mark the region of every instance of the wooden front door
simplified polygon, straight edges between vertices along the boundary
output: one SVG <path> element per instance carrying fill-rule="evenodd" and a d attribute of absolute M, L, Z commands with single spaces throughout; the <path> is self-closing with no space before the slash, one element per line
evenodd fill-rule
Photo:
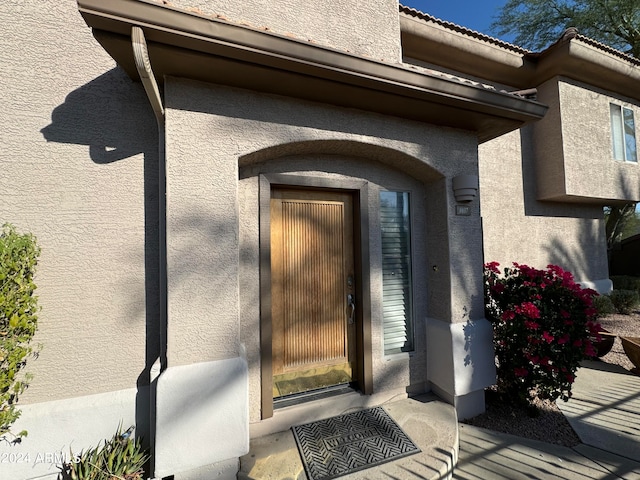
<path fill-rule="evenodd" d="M 271 202 L 272 341 L 273 397 L 277 398 L 332 386 L 351 383 L 356 376 L 356 309 L 353 234 L 353 199 L 350 193 L 309 190 L 278 189 L 273 191 Z"/>

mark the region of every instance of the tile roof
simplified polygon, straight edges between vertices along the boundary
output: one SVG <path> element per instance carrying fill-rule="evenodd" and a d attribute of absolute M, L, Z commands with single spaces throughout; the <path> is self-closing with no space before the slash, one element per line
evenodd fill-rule
<path fill-rule="evenodd" d="M 524 55 L 536 57 L 545 52 L 534 52 L 504 41 L 450 22 L 442 20 L 413 8 L 399 4 L 399 12 L 419 19 L 432 22 L 442 26 L 450 30 L 478 39 Z M 595 40 L 580 34 L 577 29 L 572 27 L 566 30 L 556 42 L 546 49 L 548 49 L 557 44 L 570 39 L 576 39 L 599 50 L 627 61 L 632 64 L 636 65 L 640 65 L 640 59 Z"/>
<path fill-rule="evenodd" d="M 584 43 L 592 46 L 611 55 L 615 56 L 635 65 L 640 65 L 640 59 L 595 40 L 580 34 L 578 29 L 571 27 L 564 31 L 562 35 L 558 41 L 553 44 L 557 43 L 574 38 Z"/>
<path fill-rule="evenodd" d="M 482 33 L 456 24 L 451 22 L 445 21 L 426 13 L 420 11 L 414 8 L 405 6 L 400 3 L 399 8 L 400 12 L 422 20 L 429 21 L 440 25 L 448 29 L 501 47 L 522 54 L 527 54 L 531 53 L 530 51 L 502 40 L 492 37 Z"/>

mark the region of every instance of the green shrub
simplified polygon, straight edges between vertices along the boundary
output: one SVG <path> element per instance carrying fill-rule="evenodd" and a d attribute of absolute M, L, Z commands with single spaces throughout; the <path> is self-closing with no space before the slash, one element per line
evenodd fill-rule
<path fill-rule="evenodd" d="M 27 434 L 24 430 L 16 435 L 10 431 L 10 427 L 21 415 L 16 405 L 19 397 L 28 386 L 31 376 L 27 374 L 18 374 L 26 364 L 27 358 L 36 352 L 30 343 L 37 328 L 37 298 L 34 294 L 36 286 L 32 280 L 40 251 L 35 238 L 30 234 L 19 234 L 12 225 L 4 224 L 0 236 L 0 438 L 5 438 L 8 433 L 14 436 L 16 440 Z"/>
<path fill-rule="evenodd" d="M 111 440 L 104 440 L 104 445 L 90 448 L 75 455 L 70 451 L 70 459 L 61 466 L 61 476 L 63 480 L 140 480 L 144 478 L 144 466 L 149 457 L 147 453 L 142 447 L 140 438 L 134 439 L 132 435 L 133 426 L 124 432 L 122 432 L 120 425 Z"/>
<path fill-rule="evenodd" d="M 616 290 L 614 289 L 610 296 L 612 302 L 618 312 L 618 313 L 627 315 L 631 313 L 634 308 L 640 303 L 640 297 L 637 291 L 633 290 L 622 290 L 624 289 Z"/>
<path fill-rule="evenodd" d="M 625 275 L 620 275 L 618 276 L 611 276 L 612 281 L 614 290 L 632 290 L 640 292 L 640 277 L 631 276 Z"/>
<path fill-rule="evenodd" d="M 593 342 L 598 340 L 600 327 L 595 321 L 597 312 L 592 303 L 596 291 L 581 288 L 574 280 L 572 275 L 557 266 L 549 265 L 545 271 L 517 264 L 500 272 L 498 263 L 492 262 L 485 265 L 484 275 L 485 285 L 485 315 L 493 323 L 498 383 L 498 388 L 505 398 L 532 404 L 535 397 L 553 400 L 560 398 L 566 401 L 570 398 L 576 370 L 583 359 L 595 356 L 597 352 Z"/>
<path fill-rule="evenodd" d="M 609 295 L 598 295 L 593 297 L 593 305 L 597 312 L 597 316 L 600 317 L 616 313 L 617 311 Z"/>

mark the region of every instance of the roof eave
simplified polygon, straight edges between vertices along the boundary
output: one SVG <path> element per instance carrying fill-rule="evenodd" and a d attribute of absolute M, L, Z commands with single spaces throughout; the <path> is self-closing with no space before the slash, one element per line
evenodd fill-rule
<path fill-rule="evenodd" d="M 610 53 L 579 38 L 570 38 L 556 43 L 536 56 L 538 66 L 535 77 L 535 84 L 538 85 L 554 77 L 565 77 L 626 96 L 640 100 L 640 70 L 639 66 L 622 57 Z"/>
<path fill-rule="evenodd" d="M 513 86 L 519 88 L 526 88 L 531 86 L 531 77 L 536 68 L 535 63 L 528 58 L 523 51 L 510 50 L 500 45 L 463 33 L 455 31 L 434 21 L 430 21 L 400 12 L 400 21 L 403 56 L 441 66 L 461 73 L 478 77 L 494 82 Z"/>
<path fill-rule="evenodd" d="M 535 87 L 554 77 L 565 77 L 629 97 L 640 100 L 640 60 L 630 56 L 580 35 L 576 29 L 569 28 L 556 43 L 539 53 L 529 52 L 450 23 L 445 22 L 407 7 L 400 7 L 400 23 L 404 56 L 460 72 L 460 73 L 519 88 Z"/>
<path fill-rule="evenodd" d="M 516 129 L 543 116 L 547 107 L 534 101 L 417 71 L 401 66 L 376 61 L 291 38 L 238 25 L 142 0 L 78 0 L 79 11 L 103 47 L 132 78 L 137 78 L 130 37 L 133 25 L 143 28 L 148 44 L 149 56 L 158 82 L 162 84 L 166 76 L 176 76 L 358 109 L 477 132 L 480 141 L 485 141 Z"/>

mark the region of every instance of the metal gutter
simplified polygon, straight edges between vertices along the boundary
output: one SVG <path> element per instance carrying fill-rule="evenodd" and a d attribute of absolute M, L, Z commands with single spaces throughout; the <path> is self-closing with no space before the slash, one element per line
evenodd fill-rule
<path fill-rule="evenodd" d="M 306 42 L 143 0 L 78 0 L 79 10 L 101 44 L 133 78 L 137 77 L 134 60 L 130 51 L 128 35 L 134 25 L 144 31 L 157 82 L 161 85 L 166 76 L 177 76 L 336 105 L 476 131 L 481 141 L 496 137 L 542 117 L 547 108 L 540 103 L 473 84 L 456 81 L 417 71 L 403 65 L 380 62 Z"/>

